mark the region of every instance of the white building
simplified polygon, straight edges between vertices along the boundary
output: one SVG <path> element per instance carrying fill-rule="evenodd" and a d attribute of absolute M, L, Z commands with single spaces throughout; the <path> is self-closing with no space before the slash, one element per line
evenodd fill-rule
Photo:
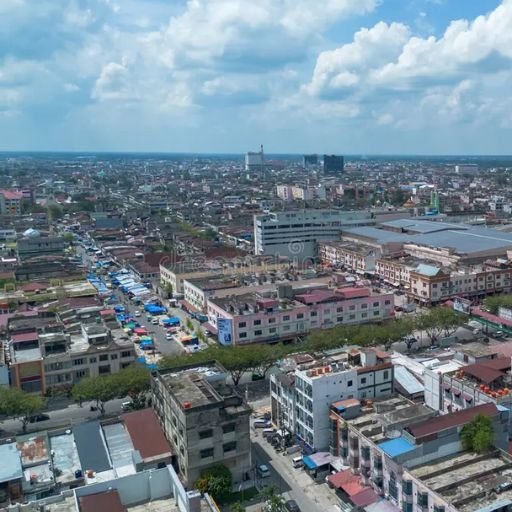
<path fill-rule="evenodd" d="M 343 228 L 374 225 L 371 212 L 359 211 L 321 210 L 310 209 L 305 210 L 271 213 L 254 216 L 254 228 L 255 254 L 276 255 L 285 256 L 294 259 L 315 257 L 317 250 L 316 246 L 317 242 L 339 240 Z"/>
<path fill-rule="evenodd" d="M 372 399 L 390 396 L 393 392 L 393 365 L 387 356 L 382 357 L 374 349 L 364 350 L 343 351 L 326 359 L 317 360 L 308 355 L 284 361 L 281 366 L 281 371 L 271 375 L 271 406 L 272 420 L 278 427 L 286 429 L 295 436 L 307 449 L 318 450 L 328 449 L 330 436 L 329 410 L 332 403 L 338 400 L 353 398 L 362 399 Z"/>
<path fill-rule="evenodd" d="M 250 171 L 263 171 L 265 163 L 264 156 L 263 146 L 261 146 L 260 152 L 247 152 L 245 156 L 245 170 Z"/>

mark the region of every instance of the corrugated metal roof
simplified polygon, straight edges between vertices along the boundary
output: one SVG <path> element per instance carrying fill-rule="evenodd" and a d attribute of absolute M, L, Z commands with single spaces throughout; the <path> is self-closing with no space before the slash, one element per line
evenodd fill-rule
<path fill-rule="evenodd" d="M 96 472 L 103 472 L 111 469 L 111 464 L 106 449 L 105 441 L 102 434 L 99 421 L 93 421 L 75 425 L 73 429 L 73 433 L 83 471 L 92 470 Z"/>
<path fill-rule="evenodd" d="M 401 366 L 395 366 L 394 371 L 394 378 L 406 392 L 412 395 L 413 394 L 424 392 L 424 387 L 405 367 Z"/>
<path fill-rule="evenodd" d="M 389 440 L 379 444 L 379 448 L 380 448 L 389 456 L 393 458 L 398 456 L 409 452 L 414 450 L 415 446 L 403 437 L 397 437 L 399 438 Z"/>
<path fill-rule="evenodd" d="M 419 264 L 415 271 L 420 274 L 431 277 L 435 276 L 439 273 L 441 269 L 437 267 L 431 265 L 425 264 Z"/>
<path fill-rule="evenodd" d="M 12 481 L 23 477 L 23 473 L 22 468 L 20 454 L 15 443 L 0 445 L 0 483 Z"/>

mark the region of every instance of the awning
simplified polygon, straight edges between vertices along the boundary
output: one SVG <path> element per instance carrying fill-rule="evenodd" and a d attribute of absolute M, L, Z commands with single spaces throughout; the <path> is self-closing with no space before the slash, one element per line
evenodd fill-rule
<path fill-rule="evenodd" d="M 311 456 L 304 456 L 303 458 L 303 462 L 305 467 L 310 470 L 313 470 L 317 468 L 317 466 L 315 462 L 309 457 Z"/>
<path fill-rule="evenodd" d="M 455 396 L 460 396 L 461 394 L 461 390 L 457 389 L 453 389 L 452 391 Z"/>
<path fill-rule="evenodd" d="M 365 507 L 376 502 L 380 499 L 376 492 L 369 487 L 368 487 L 360 492 L 350 497 L 350 499 L 355 506 Z"/>
<path fill-rule="evenodd" d="M 474 398 L 469 395 L 465 393 L 462 394 L 464 395 L 462 395 L 465 401 L 470 402 L 473 400 L 473 399 Z"/>
<path fill-rule="evenodd" d="M 443 387 L 445 391 L 450 391 L 451 389 L 451 385 L 447 383 L 443 383 Z"/>
<path fill-rule="evenodd" d="M 185 300 L 181 300 L 180 303 L 184 308 L 190 312 L 195 313 L 200 313 L 201 311 L 196 307 L 187 301 Z"/>

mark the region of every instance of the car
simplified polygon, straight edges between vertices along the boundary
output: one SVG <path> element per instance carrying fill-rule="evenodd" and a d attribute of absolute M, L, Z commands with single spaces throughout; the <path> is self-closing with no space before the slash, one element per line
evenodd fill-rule
<path fill-rule="evenodd" d="M 139 317 L 141 316 L 141 312 L 138 310 L 137 309 L 134 313 L 135 317 Z"/>
<path fill-rule="evenodd" d="M 270 477 L 270 472 L 269 467 L 264 464 L 260 464 L 262 465 L 257 466 L 256 471 L 257 469 L 257 473 L 260 478 L 265 478 Z"/>
<path fill-rule="evenodd" d="M 500 338 L 504 337 L 504 332 L 500 330 L 498 330 L 494 333 L 494 337 L 496 338 Z"/>
<path fill-rule="evenodd" d="M 173 335 L 169 332 L 165 335 L 166 340 L 171 340 L 173 339 Z"/>
<path fill-rule="evenodd" d="M 42 413 L 40 414 L 34 415 L 29 418 L 29 422 L 32 423 L 44 421 L 46 421 L 50 419 L 50 416 L 47 414 Z"/>
<path fill-rule="evenodd" d="M 159 321 L 158 318 L 153 317 L 151 320 L 151 324 L 154 325 L 158 325 Z"/>
<path fill-rule="evenodd" d="M 131 410 L 132 406 L 132 401 L 126 401 L 121 404 L 121 408 L 123 411 L 127 411 Z"/>
<path fill-rule="evenodd" d="M 287 512 L 301 512 L 300 508 L 295 500 L 289 500 L 285 502 L 284 507 Z"/>

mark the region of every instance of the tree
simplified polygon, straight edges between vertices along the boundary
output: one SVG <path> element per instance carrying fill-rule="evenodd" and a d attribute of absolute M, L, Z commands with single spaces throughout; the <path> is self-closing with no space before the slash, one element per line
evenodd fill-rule
<path fill-rule="evenodd" d="M 484 299 L 484 306 L 487 310 L 493 314 L 497 314 L 500 307 L 512 308 L 512 295 L 503 295 L 501 296 L 496 296 L 488 297 Z"/>
<path fill-rule="evenodd" d="M 73 234 L 69 232 L 67 232 L 63 234 L 63 239 L 67 242 L 72 242 L 74 238 Z"/>
<path fill-rule="evenodd" d="M 25 432 L 31 416 L 42 410 L 45 404 L 43 397 L 36 395 L 26 393 L 16 388 L 10 388 L 0 387 L 0 413 L 12 418 L 17 418 L 21 419 L 23 432 Z"/>
<path fill-rule="evenodd" d="M 265 511 L 272 512 L 284 512 L 284 504 L 285 500 L 281 495 L 277 494 L 275 487 L 271 486 L 265 486 L 261 492 L 261 496 L 265 504 Z"/>
<path fill-rule="evenodd" d="M 239 502 L 237 502 L 230 506 L 231 510 L 231 512 L 245 512 L 246 510 L 246 508 Z"/>
<path fill-rule="evenodd" d="M 207 493 L 212 496 L 215 500 L 220 500 L 222 499 L 231 493 L 233 481 L 231 472 L 224 464 L 219 464 L 209 468 L 202 472 L 200 477 L 194 486 L 202 493 Z"/>
<path fill-rule="evenodd" d="M 452 310 L 445 307 L 438 307 L 430 309 L 426 314 L 419 317 L 418 322 L 418 328 L 425 331 L 431 342 L 433 345 L 441 335 L 449 336 L 455 332 L 465 321 L 465 318 Z"/>
<path fill-rule="evenodd" d="M 51 222 L 61 218 L 63 214 L 61 207 L 56 204 L 49 204 L 47 208 L 47 212 L 48 220 L 49 221 Z"/>
<path fill-rule="evenodd" d="M 494 434 L 492 426 L 492 421 L 489 417 L 482 414 L 479 414 L 469 423 L 462 428 L 460 435 L 462 445 L 465 450 L 470 450 L 476 453 L 481 454 L 488 452 L 493 445 L 494 438 Z"/>
<path fill-rule="evenodd" d="M 117 397 L 119 391 L 114 385 L 113 379 L 109 376 L 102 376 L 98 377 L 88 377 L 83 379 L 72 388 L 72 395 L 75 400 L 80 402 L 85 401 L 94 401 L 96 404 L 102 415 L 105 414 L 105 403 Z"/>

